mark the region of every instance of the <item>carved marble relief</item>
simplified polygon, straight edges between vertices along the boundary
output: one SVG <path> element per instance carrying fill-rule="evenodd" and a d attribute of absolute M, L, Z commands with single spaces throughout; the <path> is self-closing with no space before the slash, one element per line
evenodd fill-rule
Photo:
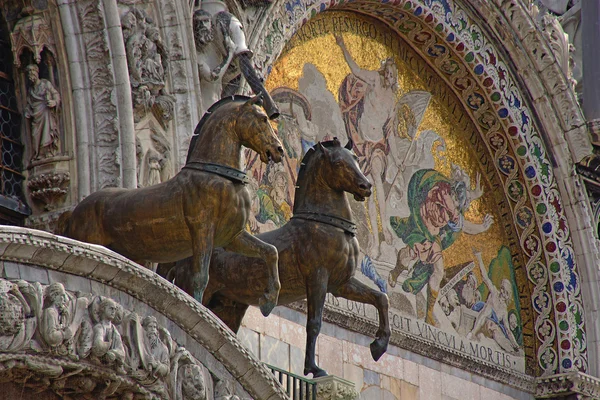
<path fill-rule="evenodd" d="M 212 398 L 212 392 L 219 398 L 237 399 L 228 381 L 216 378 L 185 349 L 177 344 L 166 329 L 160 325 L 154 316 L 141 316 L 125 309 L 111 298 L 84 293 L 67 291 L 62 284 L 56 282 L 49 285 L 0 279 L 0 350 L 16 357 L 3 357 L 0 361 L 0 382 L 16 382 L 40 392 L 51 391 L 63 397 L 78 395 L 82 398 L 149 398 L 179 400 L 200 400 Z"/>
<path fill-rule="evenodd" d="M 138 166 L 138 186 L 148 186 L 165 181 L 172 176 L 172 165 L 171 145 L 169 139 L 170 122 L 173 118 L 175 98 L 169 94 L 166 88 L 166 73 L 172 54 L 179 58 L 177 54 L 181 52 L 181 43 L 176 33 L 168 38 L 172 48 L 168 50 L 161 37 L 159 29 L 154 21 L 145 10 L 131 7 L 121 18 L 132 91 L 136 135 Z"/>
<path fill-rule="evenodd" d="M 560 64 L 567 77 L 574 87 L 580 94 L 582 90 L 582 41 L 581 18 L 581 0 L 536 0 L 532 9 L 532 16 L 537 20 L 541 30 L 545 32 Z M 567 42 L 567 46 L 561 44 L 565 38 Z M 557 53 L 557 44 L 562 49 Z M 564 52 L 566 48 L 567 53 L 566 58 Z"/>

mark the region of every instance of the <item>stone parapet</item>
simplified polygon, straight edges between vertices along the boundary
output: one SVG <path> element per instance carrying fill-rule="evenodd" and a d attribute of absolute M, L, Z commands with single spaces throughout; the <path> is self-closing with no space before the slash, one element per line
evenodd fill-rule
<path fill-rule="evenodd" d="M 190 398 L 212 399 L 229 393 L 264 400 L 286 399 L 286 395 L 269 370 L 243 347 L 232 332 L 210 312 L 181 290 L 152 272 L 101 246 L 86 244 L 40 231 L 22 228 L 1 226 L 0 231 L 0 300 L 3 311 L 0 321 L 0 370 L 0 381 L 20 386 L 26 393 L 43 392 L 54 395 L 100 395 L 104 398 L 139 398 L 184 399 Z M 202 385 L 206 388 L 204 398 L 199 395 Z"/>

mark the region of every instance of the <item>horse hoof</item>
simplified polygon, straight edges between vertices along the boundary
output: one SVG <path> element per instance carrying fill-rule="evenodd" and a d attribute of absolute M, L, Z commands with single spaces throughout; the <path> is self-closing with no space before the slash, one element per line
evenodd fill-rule
<path fill-rule="evenodd" d="M 310 373 L 312 373 L 313 377 L 311 378 L 318 378 L 326 376 L 328 376 L 327 372 L 324 370 L 317 367 L 315 368 L 310 368 L 312 369 L 306 368 L 303 370 L 305 376 L 309 374 Z"/>
<path fill-rule="evenodd" d="M 374 361 L 378 361 L 381 356 L 387 351 L 387 343 L 384 344 L 379 342 L 377 339 L 370 344 L 370 350 Z"/>
<path fill-rule="evenodd" d="M 259 303 L 259 307 L 263 316 L 267 317 L 269 315 L 276 305 L 276 303 L 271 301 L 268 301 L 264 296 L 260 298 Z"/>

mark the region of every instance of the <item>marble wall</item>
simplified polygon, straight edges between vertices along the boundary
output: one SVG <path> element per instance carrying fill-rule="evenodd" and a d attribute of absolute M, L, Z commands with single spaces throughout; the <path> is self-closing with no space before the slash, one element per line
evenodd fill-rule
<path fill-rule="evenodd" d="M 362 400 L 485 400 L 532 399 L 533 395 L 434 360 L 432 360 L 392 345 L 377 363 L 372 360 L 368 346 L 372 339 L 364 335 L 350 331 L 324 321 L 317 343 L 317 363 L 329 373 L 353 382 Z M 270 317 L 264 318 L 258 309 L 251 307 L 245 317 L 237 337 L 255 356 L 265 363 L 289 370 L 293 373 L 302 376 L 305 343 L 306 337 L 305 329 L 306 317 L 303 313 L 278 306 Z"/>

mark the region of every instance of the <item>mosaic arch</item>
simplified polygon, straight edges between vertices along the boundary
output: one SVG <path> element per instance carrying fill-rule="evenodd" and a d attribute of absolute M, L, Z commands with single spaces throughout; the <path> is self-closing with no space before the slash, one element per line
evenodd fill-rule
<path fill-rule="evenodd" d="M 522 309 L 530 309 L 523 319 L 523 334 L 530 330 L 530 348 L 525 347 L 525 374 L 530 375 L 545 375 L 576 370 L 585 372 L 587 368 L 587 352 L 580 284 L 571 236 L 557 182 L 547 148 L 554 146 L 555 138 L 541 137 L 538 125 L 539 121 L 528 106 L 532 90 L 524 92 L 514 78 L 514 73 L 505 61 L 504 49 L 498 50 L 497 42 L 489 40 L 485 30 L 474 21 L 458 2 L 449 2 L 442 0 L 381 2 L 362 1 L 344 2 L 331 1 L 325 2 L 296 0 L 276 2 L 260 38 L 252 38 L 263 56 L 262 63 L 267 73 L 271 73 L 284 46 L 301 26 L 321 12 L 329 10 L 351 11 L 377 19 L 409 45 L 437 74 L 437 78 L 450 88 L 459 100 L 480 135 L 472 138 L 472 144 L 482 156 L 479 161 L 490 183 L 503 192 L 505 211 L 503 223 L 507 222 L 508 241 L 514 239 L 523 263 L 519 292 L 527 295 L 520 298 Z M 583 135 L 583 121 L 569 91 L 560 91 L 564 77 L 557 75 L 552 80 L 559 83 L 550 90 L 554 102 L 547 105 L 562 133 L 569 131 Z M 538 71 L 553 69 L 551 53 L 538 34 L 531 34 L 523 41 L 537 46 L 529 63 Z M 510 15 L 513 26 L 521 27 L 523 36 L 533 31 L 529 17 L 517 2 L 501 2 L 502 14 Z M 521 270 L 517 260 L 513 269 Z M 512 255 L 511 243 L 507 243 Z"/>

